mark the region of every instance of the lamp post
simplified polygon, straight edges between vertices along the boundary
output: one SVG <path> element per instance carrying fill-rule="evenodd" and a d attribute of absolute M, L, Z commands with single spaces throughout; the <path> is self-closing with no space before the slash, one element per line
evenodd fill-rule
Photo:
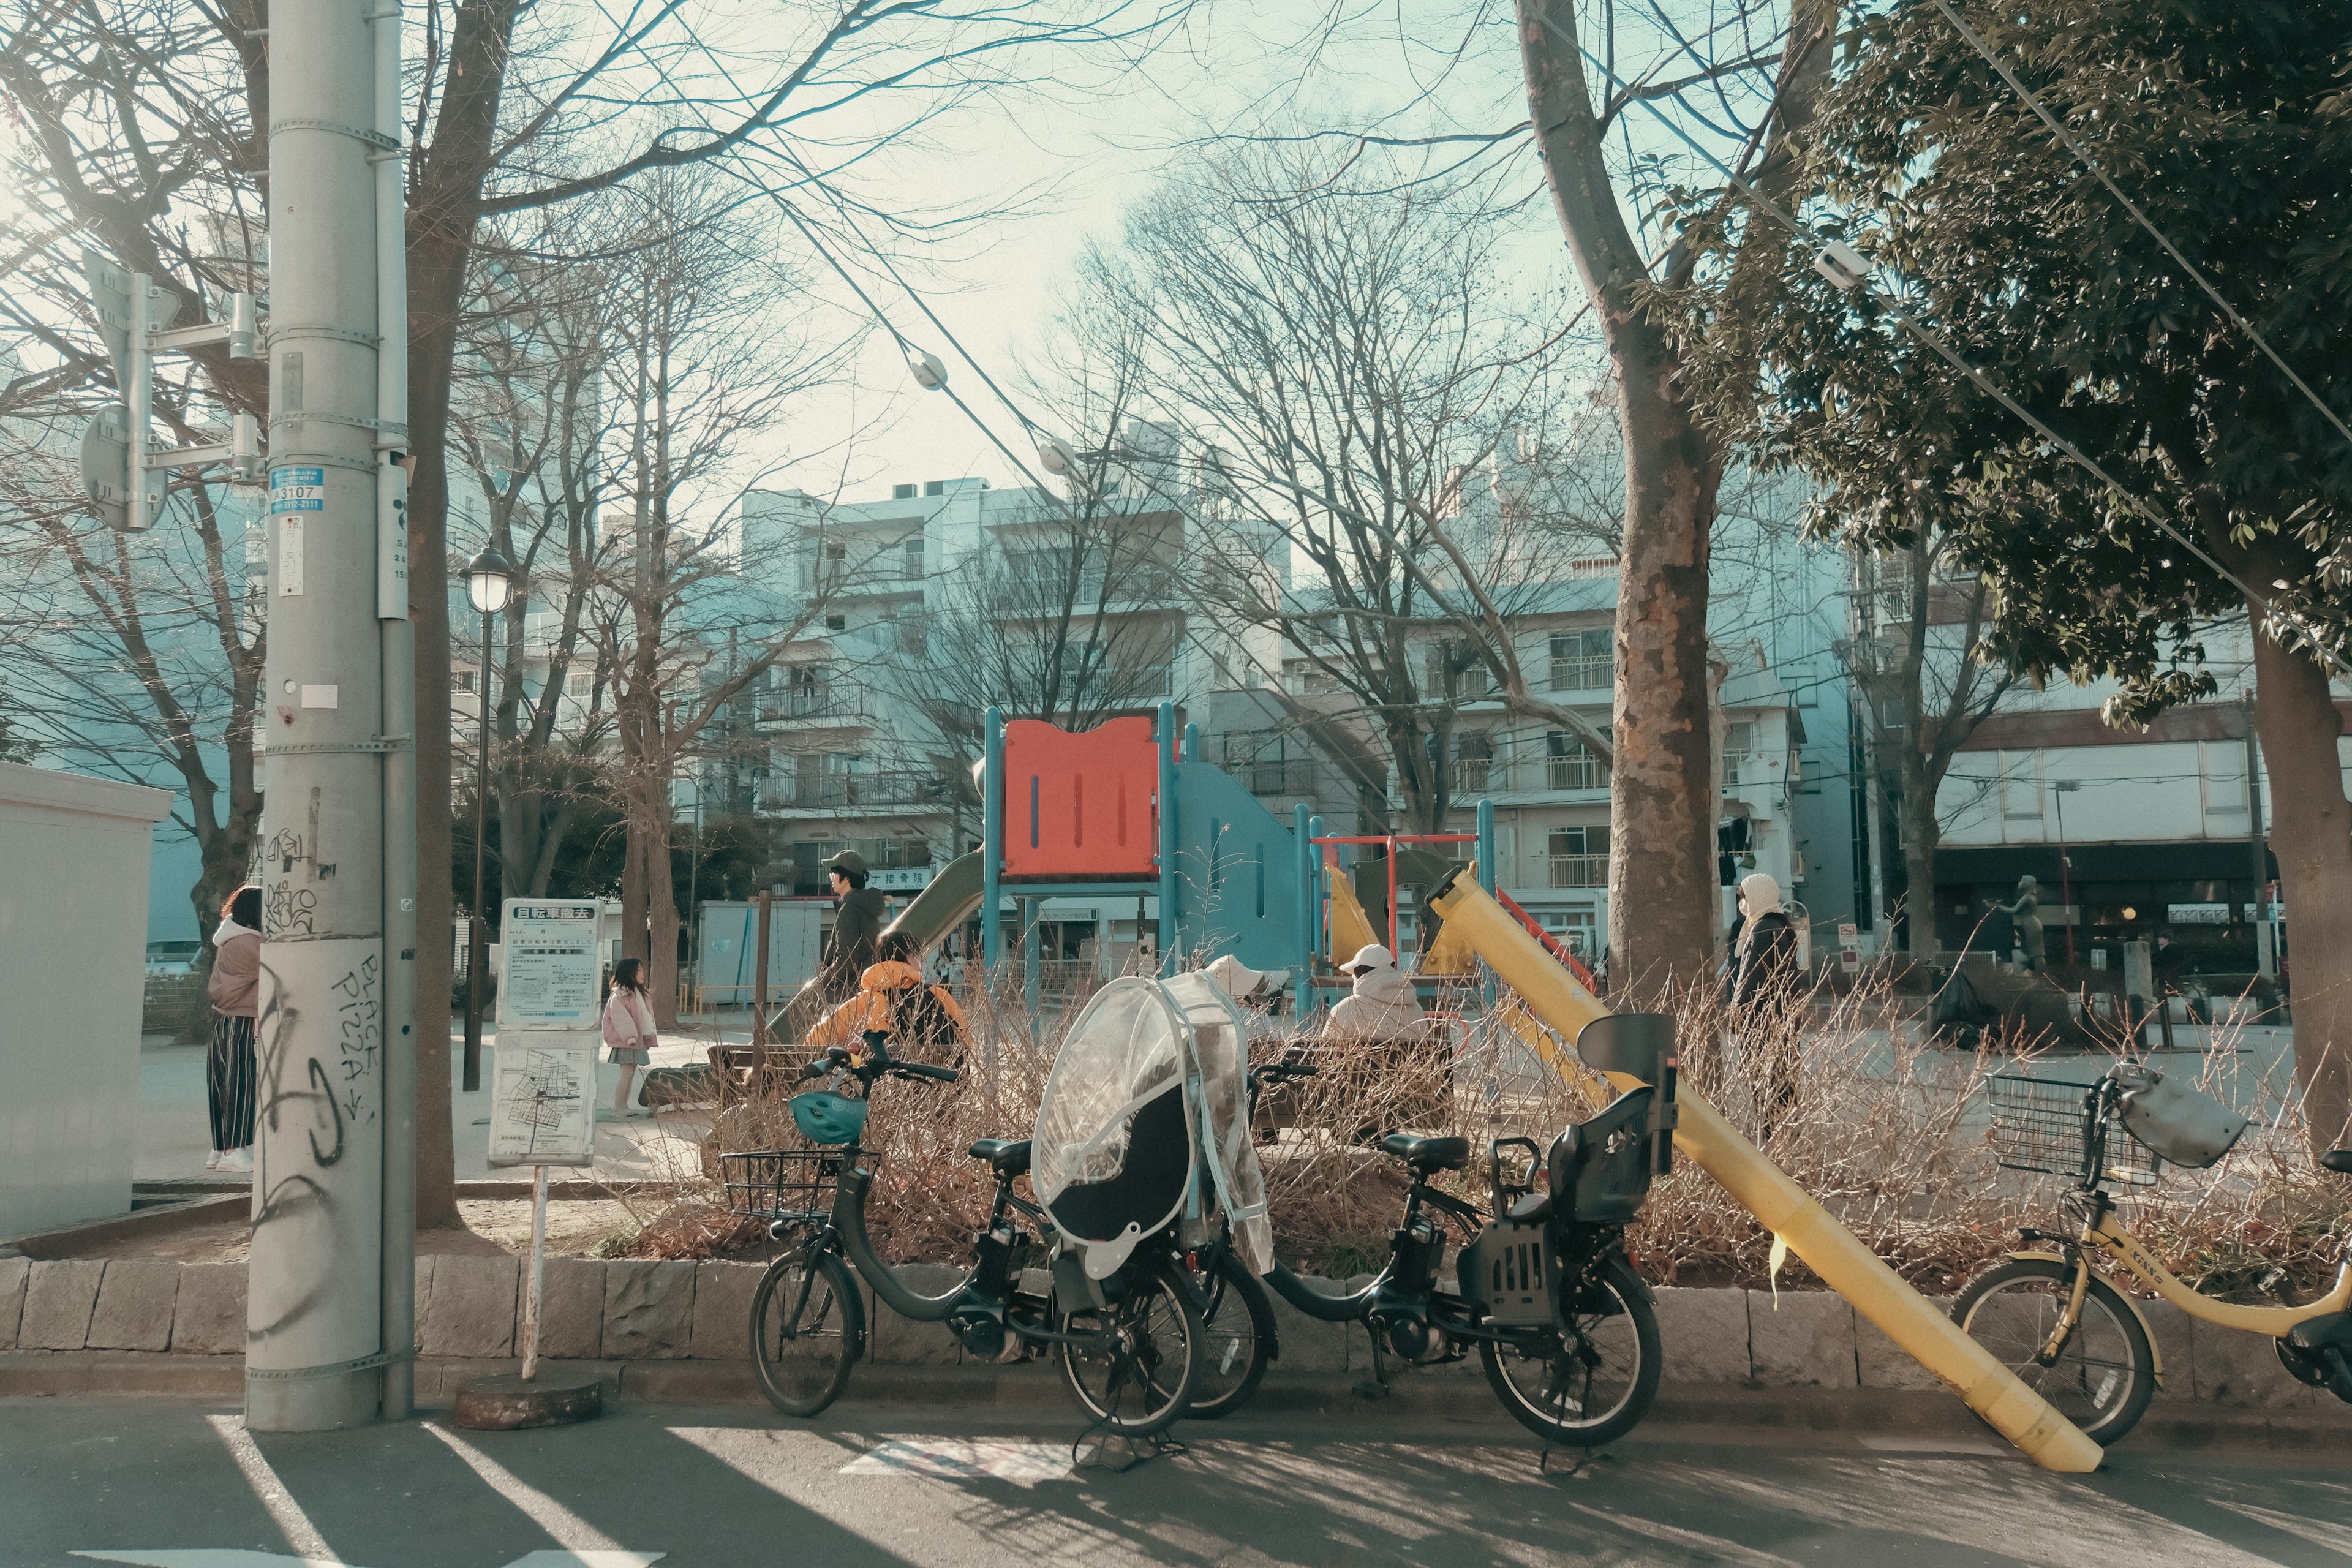
<path fill-rule="evenodd" d="M 2079 791 L 2084 786 L 2080 780 L 2057 780 L 2053 784 L 2059 833 L 2062 891 L 2061 917 L 2065 928 L 2066 957 L 2070 966 L 2076 963 L 2075 933 L 2071 896 L 2070 859 L 2063 821 L 2063 798 L 2066 794 Z"/>
<path fill-rule="evenodd" d="M 479 1089 L 483 986 L 487 962 L 487 923 L 484 917 L 486 849 L 485 843 L 491 723 L 490 676 L 494 659 L 495 617 L 507 607 L 511 596 L 514 568 L 493 541 L 467 565 L 468 600 L 482 616 L 482 656 L 477 694 L 478 712 L 478 772 L 472 911 L 468 925 L 467 1017 L 463 1061 L 463 1089 L 468 1092 Z"/>

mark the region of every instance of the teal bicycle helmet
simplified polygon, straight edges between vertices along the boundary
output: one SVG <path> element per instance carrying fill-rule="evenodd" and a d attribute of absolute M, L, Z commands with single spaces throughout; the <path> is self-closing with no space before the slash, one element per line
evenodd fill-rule
<path fill-rule="evenodd" d="M 796 1096 L 788 1102 L 796 1125 L 803 1134 L 817 1144 L 846 1144 L 859 1138 L 866 1122 L 867 1102 L 819 1089 Z"/>

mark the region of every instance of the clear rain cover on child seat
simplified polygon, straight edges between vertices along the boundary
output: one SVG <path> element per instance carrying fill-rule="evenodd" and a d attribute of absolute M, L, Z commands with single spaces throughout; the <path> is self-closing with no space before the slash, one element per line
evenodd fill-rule
<path fill-rule="evenodd" d="M 1135 1241 L 1167 1226 L 1184 1209 L 1199 1153 L 1206 1152 L 1215 1196 L 1234 1219 L 1237 1249 L 1255 1273 L 1272 1266 L 1262 1181 L 1249 1135 L 1243 1076 L 1243 1017 L 1220 988 L 1202 975 L 1181 975 L 1166 982 L 1129 976 L 1109 982 L 1083 1010 L 1065 1038 L 1044 1091 L 1032 1139 L 1032 1181 L 1041 1203 L 1065 1236 L 1088 1248 L 1088 1271 L 1099 1277 L 1122 1262 Z M 1101 1200 L 1115 1194 L 1119 1205 L 1106 1211 Z"/>

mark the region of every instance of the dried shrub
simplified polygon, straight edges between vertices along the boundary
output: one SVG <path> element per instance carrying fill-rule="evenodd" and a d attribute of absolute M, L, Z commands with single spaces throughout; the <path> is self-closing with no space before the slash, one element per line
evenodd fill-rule
<path fill-rule="evenodd" d="M 2064 1179 L 2000 1169 L 1990 1148 L 1983 1078 L 1991 1071 L 2047 1070 L 2062 1058 L 2008 1049 L 1965 1053 L 1923 1045 L 1884 980 L 1815 999 L 1759 1037 L 1729 1030 L 1712 987 L 1693 987 L 1672 998 L 1686 1085 L 1704 1096 L 1873 1249 L 1924 1290 L 1942 1294 L 2014 1246 L 2019 1225 L 2057 1226 Z M 1430 1040 L 1415 1047 L 1339 1039 L 1260 1044 L 1253 1056 L 1312 1060 L 1319 1074 L 1272 1093 L 1261 1107 L 1261 1155 L 1279 1255 L 1300 1269 L 1343 1276 L 1378 1268 L 1400 1210 L 1403 1172 L 1375 1146 L 1384 1131 L 1464 1134 L 1473 1142 L 1472 1167 L 1444 1184 L 1482 1204 L 1489 1196 L 1487 1151 L 1493 1139 L 1527 1136 L 1541 1145 L 1611 1092 L 1576 1067 L 1570 1046 L 1505 1005 L 1485 1014 L 1468 986 L 1439 996 Z M 2211 1055 L 2159 1058 L 2167 1072 L 2199 1072 L 2210 1093 L 2260 1101 L 2270 1115 L 2213 1171 L 2168 1171 L 2157 1188 L 2116 1190 L 2125 1218 L 2190 1283 L 2223 1293 L 2323 1288 L 2352 1225 L 2347 1184 L 2313 1165 L 2284 1082 L 2247 1083 L 2226 1029 Z M 963 1081 L 951 1089 L 889 1080 L 876 1097 L 866 1142 L 879 1156 L 868 1217 L 878 1248 L 892 1262 L 962 1262 L 994 1188 L 991 1173 L 965 1152 L 977 1138 L 1027 1136 L 1055 1051 L 1083 996 L 1033 1018 L 1021 1006 L 1014 983 L 975 997 Z M 1628 1240 L 1645 1276 L 1661 1284 L 1766 1286 L 1771 1236 L 1720 1186 L 1687 1159 L 1657 1185 Z M 716 1150 L 805 1148 L 784 1106 L 792 1084 L 724 1109 L 703 1153 L 706 1175 L 716 1176 Z M 1784 1049 L 1801 1063 L 1799 1102 L 1765 1132 L 1770 1060 Z M 1784 1289 L 1819 1285 L 1793 1256 L 1779 1276 Z"/>

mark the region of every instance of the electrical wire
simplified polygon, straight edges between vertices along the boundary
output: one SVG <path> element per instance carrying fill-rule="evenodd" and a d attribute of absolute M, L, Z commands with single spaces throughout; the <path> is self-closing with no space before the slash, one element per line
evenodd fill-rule
<path fill-rule="evenodd" d="M 2315 652 L 2340 674 L 2352 678 L 2352 663 L 2292 610 L 2273 608 L 2274 603 L 2221 563 L 2171 521 L 2113 477 L 2097 461 L 2025 407 L 1895 299 L 1871 291 L 1895 322 L 1962 374 L 1975 386 L 2039 434 L 2054 447 L 2110 488 L 2137 513 L 2169 537 L 2266 614 L 2274 614 L 2308 639 Z M 1790 216 L 1648 100 L 1635 100 L 1651 116 L 1741 192 L 1752 205 L 1801 239 L 1819 247 L 1826 243 L 1817 231 Z M 1622 90 L 1627 85 L 1579 40 L 1559 26 L 1547 12 L 1538 12 L 1542 24 Z"/>
<path fill-rule="evenodd" d="M 2322 399 L 2203 274 L 2119 187 L 2083 145 L 2000 59 L 1983 38 L 1971 29 L 1947 0 L 1932 0 L 1948 21 L 2143 228 L 2206 294 L 2235 327 L 2265 355 L 2348 444 L 2352 444 L 2352 427 Z"/>

